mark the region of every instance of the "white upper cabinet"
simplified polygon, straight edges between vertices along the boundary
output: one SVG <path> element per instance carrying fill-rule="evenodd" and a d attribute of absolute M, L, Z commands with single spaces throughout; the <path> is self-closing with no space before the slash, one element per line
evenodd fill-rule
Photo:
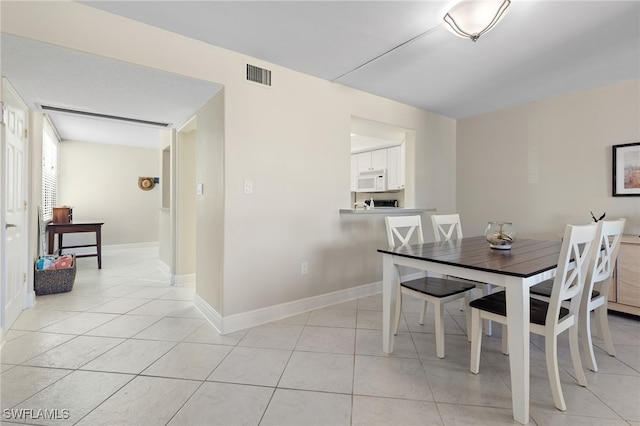
<path fill-rule="evenodd" d="M 375 171 L 386 171 L 388 190 L 396 191 L 405 188 L 405 142 L 398 145 L 355 153 L 351 155 L 351 191 L 355 191 L 357 178 L 359 174 Z"/>
<path fill-rule="evenodd" d="M 405 188 L 405 142 L 400 145 L 387 148 L 387 186 L 389 190 L 397 190 Z"/>
<path fill-rule="evenodd" d="M 363 173 L 371 171 L 378 171 L 387 169 L 387 148 L 364 152 L 362 152 L 357 154 L 358 173 Z"/>

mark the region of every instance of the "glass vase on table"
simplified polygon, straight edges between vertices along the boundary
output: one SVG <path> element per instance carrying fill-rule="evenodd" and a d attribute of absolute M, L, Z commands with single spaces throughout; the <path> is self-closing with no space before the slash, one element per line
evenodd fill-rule
<path fill-rule="evenodd" d="M 510 249 L 513 241 L 515 241 L 516 234 L 512 223 L 508 222 L 489 222 L 484 234 L 486 239 L 489 243 L 491 248 L 506 250 Z"/>

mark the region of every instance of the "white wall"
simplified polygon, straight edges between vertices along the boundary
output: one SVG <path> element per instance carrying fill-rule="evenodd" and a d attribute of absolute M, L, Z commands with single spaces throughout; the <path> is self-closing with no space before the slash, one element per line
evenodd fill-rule
<path fill-rule="evenodd" d="M 350 135 L 353 116 L 415 130 L 417 151 L 428 154 L 430 145 L 446 151 L 444 147 L 455 144 L 453 138 L 439 137 L 439 128 L 455 125 L 454 121 L 395 102 L 266 64 L 274 70 L 278 83 L 272 90 L 245 84 L 229 85 L 226 92 L 226 141 L 225 145 L 226 187 L 224 303 L 224 315 L 239 313 L 379 281 L 381 277 L 381 260 L 376 248 L 386 247 L 383 218 L 349 218 L 339 216 L 338 209 L 350 207 Z M 439 207 L 436 192 L 454 191 L 453 182 L 431 182 L 426 179 L 408 185 L 417 196 L 405 199 L 408 205 L 420 200 L 418 207 Z M 417 162 L 421 169 L 440 168 L 439 163 L 454 164 L 454 156 L 426 156 L 417 161 L 412 159 L 410 169 Z M 242 192 L 244 180 L 252 180 L 254 193 L 248 196 Z M 300 265 L 305 260 L 309 265 L 309 276 L 300 276 Z"/>
<path fill-rule="evenodd" d="M 159 176 L 159 150 L 155 149 L 117 145 L 71 141 L 64 141 L 59 144 L 59 181 L 58 204 L 72 206 L 74 221 L 93 220 L 101 220 L 105 222 L 102 228 L 102 245 L 111 245 L 158 242 L 158 212 L 160 204 L 161 189 L 157 184 L 152 190 L 144 191 L 138 188 L 138 176 Z M 65 237 L 65 245 L 82 241 L 93 241 L 93 234 L 72 234 Z"/>
<path fill-rule="evenodd" d="M 622 144 L 640 141 L 640 80 L 634 80 L 460 120 L 457 124 L 457 203 L 466 236 L 481 235 L 487 222 L 497 220 L 512 221 L 521 236 L 557 239 L 566 224 L 587 223 L 591 221 L 590 210 L 598 215 L 605 212 L 610 219 L 627 217 L 625 233 L 638 235 L 640 231 L 640 197 L 612 197 L 612 145 Z"/>
<path fill-rule="evenodd" d="M 202 156 L 199 150 L 196 179 L 205 184 L 205 194 L 197 200 L 198 238 L 210 238 L 206 244 L 198 243 L 196 292 L 224 317 L 375 282 L 381 280 L 381 260 L 376 248 L 386 246 L 383 219 L 357 219 L 339 216 L 338 209 L 350 207 L 350 132 L 352 115 L 415 131 L 415 157 L 408 160 L 409 179 L 416 182 L 413 191 L 405 191 L 406 207 L 432 208 L 447 212 L 455 209 L 455 120 L 322 80 L 93 9 L 74 2 L 13 2 L 3 6 L 2 24 L 4 32 L 192 77 L 223 84 L 224 94 L 214 112 L 211 133 L 215 141 Z M 273 88 L 267 89 L 243 82 L 245 61 L 272 70 Z M 253 180 L 255 193 L 246 196 L 242 191 L 244 179 Z M 300 261 L 309 261 L 309 275 L 300 276 Z M 198 117 L 198 139 L 205 123 Z M 148 49 L 150 45 L 164 46 L 162 50 Z"/>

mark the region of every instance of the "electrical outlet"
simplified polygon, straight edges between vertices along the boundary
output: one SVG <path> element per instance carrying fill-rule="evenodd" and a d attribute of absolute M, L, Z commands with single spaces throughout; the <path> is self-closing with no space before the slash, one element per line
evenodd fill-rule
<path fill-rule="evenodd" d="M 301 270 L 301 275 L 307 275 L 309 272 L 308 267 L 308 263 L 309 262 L 305 261 L 301 263 L 301 267 L 300 272 Z"/>

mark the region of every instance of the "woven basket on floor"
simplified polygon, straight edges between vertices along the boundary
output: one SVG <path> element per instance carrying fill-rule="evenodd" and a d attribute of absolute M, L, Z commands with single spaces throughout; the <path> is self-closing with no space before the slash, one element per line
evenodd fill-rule
<path fill-rule="evenodd" d="M 34 270 L 34 290 L 37 296 L 57 293 L 68 292 L 72 290 L 75 279 L 76 271 L 76 259 L 74 254 L 73 256 L 72 267 L 64 269 L 60 269 Z"/>

